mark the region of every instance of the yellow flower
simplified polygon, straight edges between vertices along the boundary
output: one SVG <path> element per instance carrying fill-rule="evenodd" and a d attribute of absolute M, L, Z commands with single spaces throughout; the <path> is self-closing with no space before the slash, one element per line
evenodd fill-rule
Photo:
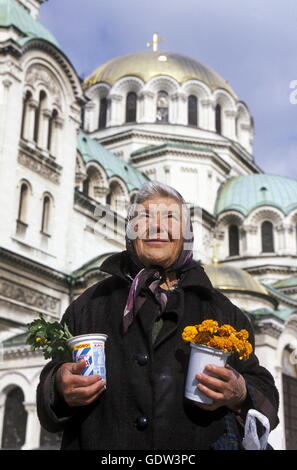
<path fill-rule="evenodd" d="M 183 333 L 182 332 L 182 337 L 184 341 L 195 342 L 194 340 L 197 335 L 197 329 L 194 327 L 196 326 L 187 326 L 189 327 L 185 327 Z"/>
<path fill-rule="evenodd" d="M 200 333 L 199 331 L 196 337 L 194 342 L 197 343 L 207 345 L 211 338 L 212 337 L 210 332 L 206 331 L 201 331 Z"/>
<path fill-rule="evenodd" d="M 213 320 L 204 320 L 200 325 L 196 325 L 197 330 L 200 332 L 206 331 L 213 334 L 217 332 L 218 328 L 218 322 Z"/>
<path fill-rule="evenodd" d="M 238 338 L 242 340 L 247 340 L 249 336 L 249 332 L 245 329 L 244 329 L 240 330 L 240 331 L 236 333 L 237 338 Z"/>
<path fill-rule="evenodd" d="M 36 342 L 40 343 L 45 344 L 47 343 L 47 339 L 46 338 L 36 337 Z"/>
<path fill-rule="evenodd" d="M 205 320 L 198 325 L 185 327 L 182 334 L 182 338 L 186 341 L 197 344 L 197 343 L 225 351 L 231 353 L 237 353 L 240 360 L 244 360 L 248 359 L 253 350 L 252 345 L 247 341 L 249 334 L 247 330 L 243 329 L 238 332 L 232 325 L 225 324 L 219 327 L 218 322 L 213 320 Z"/>
<path fill-rule="evenodd" d="M 220 327 L 218 332 L 220 336 L 230 336 L 232 334 L 236 333 L 236 332 L 235 328 L 230 325 L 226 324 L 225 324 Z"/>

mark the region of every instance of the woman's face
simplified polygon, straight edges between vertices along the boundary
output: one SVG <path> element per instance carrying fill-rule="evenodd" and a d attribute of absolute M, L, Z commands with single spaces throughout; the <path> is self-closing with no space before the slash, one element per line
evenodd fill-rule
<path fill-rule="evenodd" d="M 171 266 L 175 262 L 179 255 L 183 245 L 182 228 L 182 205 L 176 200 L 170 197 L 156 197 L 148 199 L 142 203 L 136 220 L 137 237 L 134 242 L 134 246 L 138 257 L 145 266 L 156 265 L 166 268 Z"/>

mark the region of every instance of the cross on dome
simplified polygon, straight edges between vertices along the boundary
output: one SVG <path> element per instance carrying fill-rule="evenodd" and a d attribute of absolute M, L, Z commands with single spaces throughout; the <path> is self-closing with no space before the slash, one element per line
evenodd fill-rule
<path fill-rule="evenodd" d="M 153 33 L 153 41 L 151 42 L 147 42 L 147 47 L 151 47 L 152 45 L 154 53 L 155 52 L 158 51 L 158 43 L 159 43 L 165 40 L 164 39 L 159 37 L 158 33 Z"/>

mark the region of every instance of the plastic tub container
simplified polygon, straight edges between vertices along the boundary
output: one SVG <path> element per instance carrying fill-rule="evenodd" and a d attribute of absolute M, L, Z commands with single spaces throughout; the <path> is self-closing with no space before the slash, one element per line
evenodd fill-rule
<path fill-rule="evenodd" d="M 204 370 L 207 365 L 211 364 L 224 367 L 230 354 L 218 349 L 213 348 L 199 344 L 190 343 L 191 349 L 185 388 L 185 397 L 193 401 L 194 401 L 206 404 L 212 404 L 213 400 L 207 396 L 197 388 L 199 382 L 196 378 L 195 375 L 199 373 L 208 373 Z"/>
<path fill-rule="evenodd" d="M 86 334 L 84 335 L 79 335 L 67 340 L 67 344 L 71 351 L 72 355 L 73 362 L 78 362 L 84 358 L 86 365 L 81 374 L 87 376 L 98 374 L 102 379 L 106 381 L 105 352 L 105 343 L 108 335 L 102 334 Z"/>

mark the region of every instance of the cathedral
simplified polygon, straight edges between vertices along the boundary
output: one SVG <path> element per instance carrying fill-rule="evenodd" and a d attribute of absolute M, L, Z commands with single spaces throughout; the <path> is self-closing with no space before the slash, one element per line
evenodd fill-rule
<path fill-rule="evenodd" d="M 58 448 L 60 437 L 41 428 L 36 412 L 35 395 L 40 373 L 46 362 L 39 351 L 32 352 L 26 341 L 26 326 L 42 312 L 48 320 L 60 319 L 69 303 L 90 286 L 107 276 L 99 268 L 107 256 L 125 249 L 125 221 L 128 205 L 132 203 L 139 187 L 148 180 L 156 180 L 171 185 L 183 195 L 190 209 L 195 236 L 194 255 L 203 265 L 214 286 L 226 295 L 250 317 L 256 333 L 256 355 L 273 376 L 280 394 L 279 425 L 270 435 L 269 442 L 275 449 L 297 449 L 297 410 L 295 402 L 297 391 L 297 180 L 264 173 L 253 158 L 254 121 L 249 109 L 224 78 L 197 60 L 177 53 L 160 50 L 156 32 L 149 48 L 111 59 L 97 68 L 84 81 L 80 78 L 54 36 L 39 22 L 39 11 L 44 0 L 0 0 L 0 246 L 0 446 L 4 449 Z"/>

